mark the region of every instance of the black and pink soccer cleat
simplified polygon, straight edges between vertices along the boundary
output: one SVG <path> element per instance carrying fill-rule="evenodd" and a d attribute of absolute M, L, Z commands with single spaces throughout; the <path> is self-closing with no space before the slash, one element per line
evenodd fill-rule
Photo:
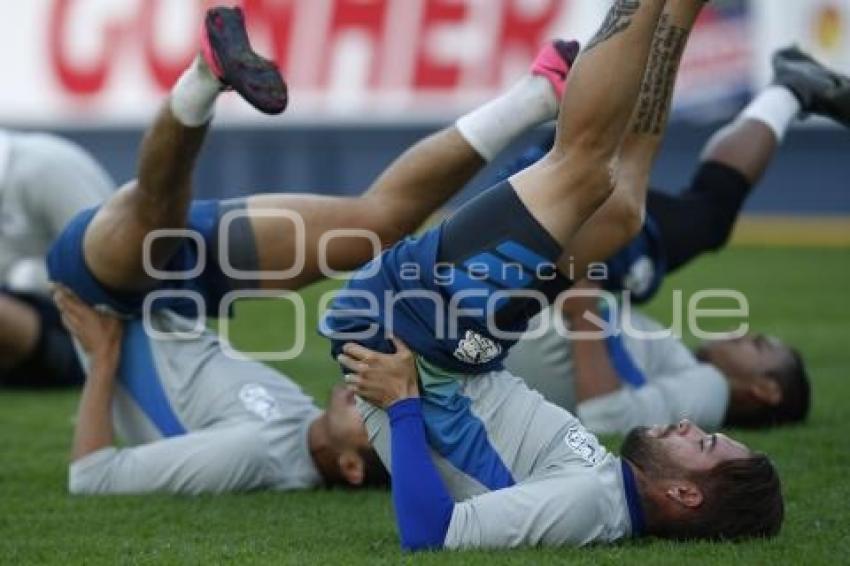
<path fill-rule="evenodd" d="M 246 28 L 243 13 L 240 8 L 231 8 L 217 7 L 209 10 L 206 15 L 202 39 L 202 55 L 207 65 L 225 87 L 233 89 L 249 103 L 260 111 L 267 114 L 280 114 L 286 109 L 288 101 L 287 86 L 276 64 L 258 55 L 251 47 Z"/>

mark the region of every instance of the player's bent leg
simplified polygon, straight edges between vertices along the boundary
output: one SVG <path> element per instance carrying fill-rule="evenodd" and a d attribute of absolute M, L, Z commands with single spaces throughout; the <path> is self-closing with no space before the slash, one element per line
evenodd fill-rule
<path fill-rule="evenodd" d="M 700 164 L 688 188 L 681 194 L 673 195 L 658 191 L 649 192 L 648 209 L 660 234 L 661 251 L 667 271 L 671 272 L 679 269 L 704 253 L 722 249 L 730 238 L 742 207 L 753 186 L 741 172 L 722 163 L 713 161 Z"/>
<path fill-rule="evenodd" d="M 671 270 L 677 269 L 703 253 L 720 249 L 726 244 L 745 201 L 754 187 L 761 181 L 793 122 L 802 114 L 818 114 L 846 124 L 850 113 L 850 79 L 829 69 L 795 47 L 778 51 L 774 57 L 774 81 L 752 100 L 734 121 L 716 133 L 705 147 L 700 164 L 688 189 L 680 195 L 650 194 L 649 208 L 663 237 L 667 266 Z"/>
<path fill-rule="evenodd" d="M 112 295 L 144 293 L 159 284 L 158 277 L 150 271 L 167 267 L 187 244 L 183 238 L 154 238 L 149 250 L 144 249 L 145 239 L 154 231 L 186 228 L 191 201 L 193 168 L 204 139 L 217 97 L 224 88 L 232 88 L 258 109 L 267 113 L 279 113 L 286 107 L 287 94 L 283 79 L 275 66 L 252 51 L 240 9 L 214 8 L 208 12 L 203 40 L 202 53 L 176 84 L 170 97 L 143 141 L 139 162 L 139 178 L 125 186 L 99 210 L 84 213 L 74 220 L 50 256 L 51 276 L 72 289 L 83 299 L 90 302 L 96 291 Z"/>
<path fill-rule="evenodd" d="M 141 291 L 150 288 L 153 279 L 145 265 L 145 258 L 153 267 L 162 268 L 182 245 L 181 239 L 159 237 L 150 249 L 150 258 L 143 257 L 145 236 L 156 230 L 184 228 L 191 199 L 194 164 L 202 145 L 217 95 L 225 88 L 232 88 L 262 112 L 273 114 L 283 112 L 287 102 L 286 87 L 277 67 L 252 51 L 241 9 L 214 8 L 208 12 L 202 37 L 202 53 L 178 82 L 169 100 L 145 138 L 141 150 L 138 180 L 129 185 L 107 204 L 93 220 L 84 242 L 86 262 L 96 278 L 106 286 L 123 291 Z"/>
<path fill-rule="evenodd" d="M 612 163 L 632 114 L 646 68 L 653 36 L 665 4 L 663 0 L 620 0 L 615 3 L 598 34 L 578 59 L 568 82 L 570 93 L 563 101 L 553 150 L 541 161 L 512 178 L 511 182 L 528 209 L 562 246 L 566 246 L 580 227 L 610 195 L 614 185 Z"/>
<path fill-rule="evenodd" d="M 484 165 L 485 161 L 459 133 L 456 128 L 451 127 L 425 139 L 406 152 L 389 167 L 363 196 L 356 198 L 341 198 L 304 194 L 258 195 L 246 199 L 246 210 L 256 243 L 257 270 L 268 272 L 284 272 L 299 264 L 301 268 L 286 278 L 272 278 L 261 282 L 265 289 L 297 289 L 322 278 L 327 270 L 342 271 L 355 269 L 372 258 L 377 253 L 414 231 L 464 186 Z M 243 264 L 251 262 L 232 257 Z"/>
<path fill-rule="evenodd" d="M 109 288 L 126 292 L 146 291 L 155 285 L 155 279 L 145 266 L 145 238 L 154 231 L 185 228 L 186 218 L 192 195 L 192 170 L 206 132 L 206 127 L 187 128 L 174 117 L 169 108 L 164 108 L 143 142 L 138 177 L 123 187 L 96 212 L 86 230 L 83 245 L 85 262 L 96 279 Z M 157 238 L 150 250 L 149 265 L 161 269 L 177 250 L 181 240 L 174 238 Z"/>
<path fill-rule="evenodd" d="M 379 251 L 413 232 L 465 185 L 491 159 L 522 133 L 556 117 L 559 101 L 566 88 L 566 81 L 578 52 L 577 42 L 555 41 L 544 48 L 535 60 L 530 73 L 503 95 L 459 119 L 456 125 L 436 133 L 419 142 L 394 161 L 361 198 L 332 198 L 309 195 L 269 195 L 252 197 L 247 200 L 247 210 L 253 230 L 256 253 L 240 263 L 258 266 L 248 271 L 282 272 L 300 264 L 296 273 L 287 279 L 273 278 L 261 282 L 262 287 L 270 289 L 297 289 L 326 275 L 326 270 L 341 271 L 355 269 L 372 258 Z M 233 254 L 240 254 L 240 249 L 230 249 Z M 298 220 L 285 217 L 293 214 Z"/>
<path fill-rule="evenodd" d="M 199 284 L 204 289 L 228 290 L 242 288 L 297 289 L 326 275 L 326 270 L 341 271 L 355 268 L 370 259 L 377 251 L 410 233 L 481 169 L 485 158 L 495 155 L 517 135 L 554 117 L 577 49 L 576 42 L 555 42 L 544 50 L 535 62 L 532 72 L 505 95 L 459 120 L 458 124 L 424 140 L 403 155 L 379 178 L 365 195 L 358 199 L 327 198 L 308 195 L 269 195 L 253 197 L 241 203 L 225 203 L 217 216 L 200 225 L 214 224 L 216 233 L 223 216 L 235 213 L 221 232 L 227 234 L 226 243 L 202 230 L 213 269 L 213 278 Z M 110 204 L 120 211 L 111 222 L 119 231 L 128 225 L 123 220 L 127 210 L 135 211 L 138 206 L 124 202 L 137 193 L 138 186 L 124 190 L 130 195 L 118 197 Z M 166 257 L 168 266 L 185 263 L 174 260 L 187 246 L 164 240 L 165 251 L 154 249 L 154 255 Z M 294 265 L 299 268 L 286 278 L 272 277 L 259 282 L 244 273 L 289 271 Z M 78 261 L 80 279 L 87 279 L 89 290 L 105 286 L 99 284 L 100 277 L 93 277 L 83 261 Z M 86 294 L 80 287 L 74 290 L 89 302 L 94 294 L 108 304 L 108 292 Z M 168 211 L 174 217 L 165 223 L 167 228 L 174 228 L 179 207 L 171 206 Z M 144 235 L 155 228 L 144 222 L 139 232 Z M 136 259 L 130 259 L 131 268 L 139 263 Z M 125 266 L 117 271 L 129 272 Z"/>
<path fill-rule="evenodd" d="M 620 146 L 616 167 L 616 185 L 612 195 L 577 232 L 572 242 L 573 255 L 568 258 L 569 265 L 577 272 L 583 275 L 590 263 L 607 259 L 636 237 L 645 220 L 645 204 L 651 169 L 659 149 L 668 118 L 676 77 L 690 32 L 702 7 L 702 1 L 671 1 L 666 5 L 656 27 L 646 70 L 633 112 Z"/>
<path fill-rule="evenodd" d="M 181 124 L 167 106 L 161 112 L 143 143 L 140 161 L 139 179 L 125 185 L 100 207 L 82 212 L 70 222 L 53 246 L 48 255 L 48 267 L 51 279 L 71 289 L 89 304 L 106 304 L 124 312 L 128 296 L 145 292 L 157 286 L 156 278 L 149 268 L 163 269 L 185 242 L 176 238 L 159 238 L 151 248 L 150 257 L 145 258 L 145 238 L 155 230 L 184 228 L 191 199 L 191 168 L 204 136 L 205 127 L 189 128 Z"/>

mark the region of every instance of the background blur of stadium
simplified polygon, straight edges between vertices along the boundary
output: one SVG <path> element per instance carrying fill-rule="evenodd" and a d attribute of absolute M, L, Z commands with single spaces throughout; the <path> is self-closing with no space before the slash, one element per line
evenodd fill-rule
<path fill-rule="evenodd" d="M 269 119 L 257 115 L 234 96 L 220 105 L 216 133 L 210 141 L 197 181 L 199 197 L 222 197 L 258 191 L 307 190 L 339 194 L 361 192 L 389 160 L 422 135 L 496 93 L 523 73 L 540 44 L 554 36 L 587 38 L 608 4 L 602 0 L 243 0 L 257 48 L 279 62 L 290 80 L 292 104 L 284 119 Z M 2 65 L 6 82 L 0 92 L 0 125 L 51 130 L 71 136 L 93 151 L 119 182 L 132 177 L 139 134 L 157 109 L 159 101 L 194 54 L 201 15 L 208 2 L 188 0 L 30 0 L 4 4 Z M 676 114 L 655 178 L 668 188 L 684 185 L 701 144 L 720 121 L 733 115 L 755 89 L 769 81 L 771 51 L 795 41 L 835 67 L 850 73 L 850 0 L 715 0 L 706 11 L 690 45 L 677 97 Z M 757 230 L 741 235 L 760 242 L 769 236 L 783 242 L 850 243 L 850 163 L 850 135 L 823 123 L 792 134 L 765 185 L 749 203 L 748 212 L 784 219 L 781 230 Z M 815 232 L 803 217 L 818 216 Z M 487 172 L 475 185 L 487 183 Z M 792 228 L 803 223 L 802 234 Z"/>
<path fill-rule="evenodd" d="M 348 194 L 360 193 L 390 160 L 415 140 L 494 94 L 522 74 L 539 46 L 554 35 L 587 39 L 608 5 L 607 0 L 243 0 L 258 50 L 278 59 L 291 84 L 291 110 L 281 118 L 260 117 L 236 97 L 222 97 L 196 182 L 200 197 L 226 197 L 258 191 L 293 190 Z M 417 556 L 415 564 L 718 564 L 837 564 L 850 557 L 850 454 L 847 427 L 850 252 L 850 132 L 831 125 L 810 122 L 791 133 L 764 184 L 752 197 L 736 241 L 750 243 L 698 261 L 670 279 L 648 312 L 666 324 L 673 315 L 673 289 L 689 297 L 704 289 L 737 289 L 749 299 L 751 328 L 784 338 L 804 352 L 815 388 L 813 417 L 805 425 L 774 431 L 735 431 L 735 436 L 776 459 L 789 501 L 787 523 L 779 540 L 739 545 L 628 543 L 611 548 L 561 549 Z M 205 498 L 140 497 L 85 498 L 66 495 L 68 448 L 79 395 L 75 392 L 0 392 L 0 563 L 5 564 L 383 564 L 413 563 L 399 553 L 390 501 L 384 493 L 327 491 L 220 496 Z M 194 55 L 204 7 L 218 2 L 195 0 L 3 0 L 0 61 L 5 83 L 0 90 L 0 127 L 49 130 L 71 137 L 93 152 L 119 183 L 133 177 L 140 136 L 173 82 Z M 670 190 L 685 185 L 706 138 L 770 78 L 770 53 L 795 41 L 827 63 L 850 74 L 850 0 L 712 0 L 691 42 L 677 97 L 676 112 L 655 179 Z M 268 351 L 292 344 L 293 316 L 280 301 L 242 304 L 233 325 L 234 345 L 246 351 Z M 339 376 L 325 342 L 310 330 L 304 356 L 278 365 L 321 403 Z M 308 329 L 315 328 L 318 297 L 338 282 L 306 290 Z M 498 162 L 480 177 L 467 195 L 491 179 Z M 723 318 L 711 330 L 729 330 Z"/>

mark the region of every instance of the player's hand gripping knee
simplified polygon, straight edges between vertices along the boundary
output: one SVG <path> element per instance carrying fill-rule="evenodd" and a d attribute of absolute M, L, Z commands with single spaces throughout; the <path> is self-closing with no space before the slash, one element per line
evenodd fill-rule
<path fill-rule="evenodd" d="M 350 373 L 346 374 L 345 379 L 348 388 L 363 399 L 377 406 L 385 409 L 401 400 L 419 396 L 418 385 L 418 376 L 414 356 L 404 343 L 393 337 L 393 342 L 396 348 L 396 354 L 383 354 L 353 343 L 346 344 L 343 349 L 343 353 L 338 356 L 338 360 Z"/>
<path fill-rule="evenodd" d="M 86 354 L 91 358 L 93 363 L 108 363 L 116 366 L 120 355 L 123 332 L 123 322 L 115 317 L 100 313 L 82 302 L 73 292 L 62 286 L 57 286 L 54 292 L 53 298 L 61 313 L 62 321 L 64 325 L 68 330 L 79 342 Z"/>

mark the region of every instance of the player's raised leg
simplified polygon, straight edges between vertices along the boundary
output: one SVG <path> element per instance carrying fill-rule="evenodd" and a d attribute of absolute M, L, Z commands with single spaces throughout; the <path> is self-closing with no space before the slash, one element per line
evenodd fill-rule
<path fill-rule="evenodd" d="M 705 252 L 721 249 L 729 239 L 742 208 L 751 191 L 759 185 L 767 169 L 776 156 L 790 126 L 800 115 L 819 115 L 850 126 L 850 78 L 829 69 L 796 48 L 779 50 L 774 57 L 774 78 L 771 84 L 762 90 L 732 122 L 715 134 L 707 144 L 688 188 L 679 195 L 655 190 L 649 193 L 647 209 L 661 235 L 667 272 L 676 270 Z"/>
<path fill-rule="evenodd" d="M 143 265 L 143 243 L 146 236 L 155 230 L 184 228 L 192 195 L 192 172 L 212 116 L 215 102 L 222 89 L 232 88 L 259 110 L 271 114 L 283 112 L 287 101 L 286 87 L 275 65 L 259 56 L 251 50 L 241 9 L 213 8 L 206 14 L 201 53 L 180 79 L 143 140 L 139 158 L 138 178 L 123 188 L 97 212 L 85 232 L 84 255 L 86 264 L 98 282 L 111 289 L 121 291 L 144 291 L 153 284 Z M 159 238 L 153 247 L 150 258 L 154 267 L 162 269 L 181 244 L 180 240 Z"/>
<path fill-rule="evenodd" d="M 774 57 L 774 83 L 762 91 L 735 121 L 714 136 L 704 151 L 703 160 L 722 163 L 737 170 L 754 185 L 759 182 L 793 121 L 802 113 L 825 116 L 850 128 L 850 78 L 830 70 L 797 48 L 788 48 L 777 52 Z"/>
<path fill-rule="evenodd" d="M 513 177 L 511 183 L 528 210 L 561 247 L 567 246 L 580 226 L 611 194 L 614 182 L 611 166 L 624 135 L 636 102 L 646 68 L 654 33 L 665 4 L 664 0 L 618 0 L 612 7 L 599 31 L 578 59 L 568 82 L 570 94 L 563 99 L 554 147 L 550 153 L 538 163 Z M 689 4 L 697 4 L 696 0 L 681 0 Z"/>
<path fill-rule="evenodd" d="M 556 117 L 566 86 L 566 80 L 579 49 L 577 42 L 554 41 L 541 51 L 528 74 L 503 95 L 462 117 L 455 124 L 419 142 L 394 161 L 361 198 L 334 198 L 311 195 L 264 195 L 248 198 L 247 209 L 256 246 L 256 260 L 261 271 L 283 271 L 294 265 L 297 241 L 295 223 L 263 215 L 264 211 L 286 210 L 298 214 L 304 222 L 304 266 L 294 278 L 263 280 L 261 286 L 271 289 L 297 289 L 322 277 L 318 260 L 319 248 L 323 246 L 327 266 L 338 271 L 354 269 L 372 258 L 375 251 L 372 244 L 363 237 L 336 237 L 321 244 L 321 239 L 331 231 L 348 229 L 365 230 L 377 236 L 382 246 L 387 246 L 410 234 L 460 189 L 489 161 L 521 134 Z M 228 251 L 233 259 L 243 252 L 237 247 Z"/>
<path fill-rule="evenodd" d="M 615 188 L 611 196 L 587 221 L 578 231 L 572 240 L 569 261 L 578 278 L 584 274 L 589 263 L 607 259 L 618 251 L 640 231 L 645 213 L 645 205 L 652 166 L 659 150 L 669 115 L 676 78 L 689 36 L 703 3 L 696 0 L 668 0 L 655 31 L 649 59 L 638 98 L 614 165 Z"/>

